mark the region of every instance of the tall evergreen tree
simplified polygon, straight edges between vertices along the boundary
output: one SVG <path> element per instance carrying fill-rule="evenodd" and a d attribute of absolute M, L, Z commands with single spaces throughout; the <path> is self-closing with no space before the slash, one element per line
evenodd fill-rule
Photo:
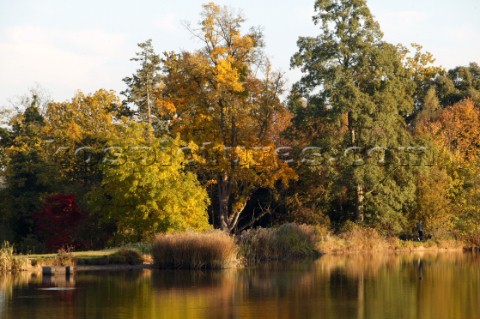
<path fill-rule="evenodd" d="M 160 78 L 159 74 L 161 67 L 161 60 L 159 55 L 155 53 L 151 39 L 138 44 L 140 51 L 135 53 L 137 55 L 129 60 L 138 62 L 140 66 L 132 76 L 123 79 L 127 86 L 127 89 L 121 93 L 126 97 L 125 103 L 131 103 L 137 107 L 139 115 L 151 126 L 152 124 L 152 117 L 156 115 L 155 107 L 156 103 L 156 98 L 158 91 L 158 86 L 160 83 Z"/>
<path fill-rule="evenodd" d="M 415 188 L 409 168 L 405 165 L 404 150 L 413 142 L 405 127 L 404 116 L 412 112 L 414 83 L 402 63 L 402 55 L 399 48 L 383 41 L 379 25 L 374 19 L 364 0 L 316 0 L 313 22 L 321 28 L 318 37 L 301 37 L 298 41 L 299 51 L 292 57 L 291 65 L 302 69 L 303 75 L 300 81 L 294 85 L 290 103 L 295 114 L 294 122 L 299 134 L 316 137 L 308 143 L 322 147 L 323 159 L 331 159 L 317 164 L 331 166 L 327 169 L 316 166 L 315 170 L 322 170 L 322 183 L 332 183 L 330 190 L 330 216 L 338 219 L 353 218 L 360 222 L 365 220 L 382 224 L 388 230 L 399 230 L 402 224 L 403 213 L 414 198 Z"/>

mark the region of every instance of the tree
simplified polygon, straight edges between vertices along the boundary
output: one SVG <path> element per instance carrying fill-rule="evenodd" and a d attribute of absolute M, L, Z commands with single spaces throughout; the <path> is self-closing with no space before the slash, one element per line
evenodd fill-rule
<path fill-rule="evenodd" d="M 421 110 L 416 114 L 415 123 L 416 124 L 420 123 L 424 121 L 429 121 L 434 119 L 436 115 L 439 111 L 441 106 L 434 86 L 431 86 L 426 93 L 423 101 Z"/>
<path fill-rule="evenodd" d="M 300 67 L 304 75 L 294 86 L 290 99 L 296 113 L 293 121 L 301 133 L 305 128 L 316 132 L 313 136 L 318 138 L 309 141 L 322 148 L 322 158 L 336 160 L 322 162 L 317 165 L 334 165 L 326 170 L 322 177 L 327 182 L 334 180 L 335 190 L 331 214 L 341 221 L 354 209 L 354 219 L 361 222 L 367 217 L 369 222 L 375 223 L 388 231 L 400 230 L 404 219 L 404 213 L 413 201 L 415 190 L 410 168 L 404 165 L 405 149 L 413 143 L 402 118 L 413 111 L 413 97 L 414 84 L 402 62 L 402 53 L 399 48 L 383 41 L 379 25 L 373 18 L 364 0 L 316 0 L 315 5 L 316 13 L 312 20 L 321 28 L 318 37 L 300 37 L 297 43 L 300 50 L 292 58 L 292 67 Z M 300 106 L 304 98 L 305 106 Z"/>
<path fill-rule="evenodd" d="M 278 133 L 275 123 L 282 123 L 284 118 L 288 117 L 288 112 L 280 101 L 279 96 L 282 92 L 283 82 L 280 75 L 272 72 L 262 53 L 263 42 L 262 35 L 258 30 L 252 29 L 246 34 L 241 34 L 241 28 L 245 20 L 242 15 L 233 12 L 227 8 L 210 3 L 203 6 L 202 19 L 197 30 L 190 28 L 191 32 L 204 44 L 203 49 L 195 52 L 170 53 L 166 55 L 163 72 L 164 94 L 166 98 L 161 105 L 168 106 L 172 119 L 172 132 L 181 134 L 182 139 L 193 142 L 198 145 L 205 161 L 197 171 L 200 177 L 209 185 L 216 185 L 215 198 L 211 201 L 216 204 L 216 225 L 225 231 L 234 231 L 248 201 L 255 190 L 261 188 L 274 189 L 277 182 L 286 183 L 294 177 L 294 173 L 286 164 L 279 161 L 275 153 L 274 142 Z M 265 70 L 263 78 L 256 76 L 256 71 Z"/>
<path fill-rule="evenodd" d="M 455 226 L 465 235 L 472 237 L 478 231 L 480 223 L 480 208 L 478 204 L 480 196 L 480 171 L 478 163 L 480 157 L 478 137 L 480 133 L 480 112 L 475 106 L 473 101 L 468 99 L 438 111 L 433 119 L 420 121 L 416 129 L 418 135 L 431 140 L 434 148 L 438 149 L 440 155 L 436 157 L 442 160 L 436 163 L 437 168 L 432 168 L 433 177 L 429 176 L 428 180 L 419 181 L 427 186 L 420 189 L 422 197 L 418 199 L 420 207 L 418 212 L 428 222 L 437 226 Z M 443 225 L 438 222 L 443 221 Z"/>
<path fill-rule="evenodd" d="M 113 91 L 101 89 L 92 94 L 85 94 L 79 90 L 70 101 L 50 103 L 46 111 L 44 133 L 49 142 L 44 145 L 48 149 L 50 164 L 56 166 L 59 174 L 64 180 L 71 192 L 75 192 L 80 198 L 94 184 L 99 182 L 101 178 L 101 173 L 99 166 L 106 142 L 106 136 L 114 134 L 119 128 L 115 123 L 118 118 L 117 110 L 120 100 Z"/>
<path fill-rule="evenodd" d="M 60 249 L 73 248 L 80 248 L 81 244 L 78 240 L 80 226 L 86 219 L 86 215 L 82 210 L 77 203 L 75 194 L 56 194 L 50 195 L 45 198 L 43 206 L 41 210 L 33 214 L 33 218 L 35 222 L 35 230 L 36 234 L 45 240 L 45 247 L 47 252 L 55 252 Z"/>
<path fill-rule="evenodd" d="M 149 138 L 144 135 L 146 125 L 129 121 L 122 124 L 120 134 L 109 136 L 107 152 L 101 165 L 103 176 L 101 183 L 92 189 L 87 196 L 91 212 L 98 214 L 105 223 L 115 223 L 117 230 L 117 239 L 132 241 L 140 241 L 150 238 L 159 232 L 167 232 L 194 229 L 202 230 L 209 228 L 207 212 L 208 196 L 205 190 L 200 186 L 196 177 L 193 173 L 184 171 L 185 162 L 180 139 L 166 138 L 162 139 L 153 137 Z"/>
<path fill-rule="evenodd" d="M 478 139 L 480 132 L 480 112 L 475 106 L 473 100 L 465 100 L 440 111 L 431 121 L 426 121 L 416 130 L 420 133 L 432 137 L 434 142 L 440 147 L 445 148 L 455 156 L 457 161 L 462 164 L 469 163 L 475 163 L 480 153 L 480 143 Z"/>
<path fill-rule="evenodd" d="M 9 239 L 21 244 L 24 239 L 33 234 L 33 225 L 32 214 L 40 209 L 41 203 L 40 197 L 55 189 L 57 179 L 54 170 L 46 163 L 47 155 L 44 146 L 44 139 L 43 130 L 45 123 L 34 95 L 31 99 L 26 100 L 31 104 L 23 107 L 23 113 L 19 113 L 10 120 L 10 127 L 3 130 L 2 137 L 3 172 L 5 179 L 5 188 L 1 189 L 0 203 L 2 214 L 2 221 L 11 232 Z"/>
<path fill-rule="evenodd" d="M 443 107 L 451 106 L 467 98 L 471 99 L 477 106 L 480 105 L 480 66 L 476 63 L 472 62 L 467 66 L 458 66 L 450 70 L 445 74 L 436 78 L 435 81 L 436 89 L 440 100 Z"/>
<path fill-rule="evenodd" d="M 415 51 L 413 55 L 409 55 L 410 51 L 404 47 L 398 47 L 403 57 L 403 64 L 407 70 L 408 76 L 413 80 L 415 87 L 414 96 L 414 108 L 412 112 L 405 117 L 408 124 L 412 123 L 420 117 L 430 116 L 433 108 L 438 108 L 437 101 L 434 100 L 436 96 L 435 82 L 439 77 L 444 76 L 446 72 L 442 67 L 434 66 L 435 59 L 430 52 L 422 52 L 422 46 L 414 43 L 411 45 Z"/>
<path fill-rule="evenodd" d="M 158 114 L 154 108 L 158 93 L 158 84 L 160 84 L 159 73 L 161 66 L 161 60 L 159 55 L 155 53 L 151 39 L 148 40 L 137 45 L 141 50 L 136 53 L 136 57 L 132 58 L 131 60 L 139 63 L 141 67 L 130 77 L 125 77 L 123 80 L 127 86 L 127 89 L 121 93 L 126 97 L 126 103 L 133 103 L 138 109 L 140 116 L 144 119 L 146 119 L 150 129 L 152 122 L 152 117 Z"/>

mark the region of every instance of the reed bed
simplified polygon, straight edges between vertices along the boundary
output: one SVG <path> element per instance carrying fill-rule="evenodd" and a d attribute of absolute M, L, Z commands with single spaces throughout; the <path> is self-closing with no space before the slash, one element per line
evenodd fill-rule
<path fill-rule="evenodd" d="M 248 263 L 254 263 L 269 260 L 282 260 L 308 258 L 317 257 L 319 253 L 316 248 L 317 235 L 314 227 L 306 225 L 300 225 L 293 223 L 288 223 L 275 228 L 259 228 L 246 231 L 239 237 L 238 242 L 241 254 Z"/>
<path fill-rule="evenodd" d="M 216 230 L 205 232 L 188 232 L 164 235 L 159 235 L 154 242 L 152 248 L 152 255 L 155 266 L 160 268 L 175 269 L 219 269 L 231 267 L 237 262 L 237 247 L 233 238 L 224 232 Z"/>
<path fill-rule="evenodd" d="M 14 247 L 7 242 L 4 242 L 0 249 L 0 273 L 16 272 L 21 271 L 27 269 L 28 263 L 28 259 L 24 257 L 14 255 Z"/>

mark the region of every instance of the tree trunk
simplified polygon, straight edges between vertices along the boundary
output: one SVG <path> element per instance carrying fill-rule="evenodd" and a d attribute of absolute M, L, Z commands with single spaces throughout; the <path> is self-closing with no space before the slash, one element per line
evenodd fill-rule
<path fill-rule="evenodd" d="M 238 223 L 240 217 L 247 203 L 247 200 L 243 201 L 241 206 L 234 210 L 232 206 L 231 200 L 232 190 L 231 183 L 231 179 L 226 172 L 219 174 L 218 183 L 218 200 L 219 204 L 218 217 L 218 222 L 219 228 L 223 231 L 230 233 L 236 231 L 236 227 Z"/>
<path fill-rule="evenodd" d="M 362 184 L 358 183 L 356 186 L 356 221 L 359 222 L 363 222 L 364 220 L 364 188 Z M 348 125 L 351 135 L 351 145 L 354 146 L 356 145 L 356 132 L 354 128 L 353 127 L 353 122 L 351 118 L 351 113 L 349 112 L 347 116 L 348 121 Z"/>
<path fill-rule="evenodd" d="M 219 174 L 218 180 L 218 197 L 219 205 L 218 216 L 219 226 L 221 230 L 225 231 L 229 231 L 229 225 L 228 221 L 229 213 L 229 202 L 230 194 L 229 179 L 227 173 Z"/>
<path fill-rule="evenodd" d="M 358 184 L 356 187 L 356 221 L 359 222 L 363 222 L 364 220 L 364 190 L 363 185 Z"/>

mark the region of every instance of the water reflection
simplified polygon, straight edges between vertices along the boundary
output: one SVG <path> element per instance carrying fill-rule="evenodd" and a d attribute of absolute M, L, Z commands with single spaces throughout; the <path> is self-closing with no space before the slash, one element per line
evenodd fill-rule
<path fill-rule="evenodd" d="M 166 271 L 135 271 L 78 273 L 68 281 L 54 277 L 49 283 L 38 276 L 31 277 L 25 273 L 15 277 L 7 276 L 0 278 L 0 318 L 25 318 L 47 319 L 54 318 L 123 318 L 127 319 L 146 318 L 354 318 L 410 318 L 415 319 L 436 318 L 480 318 L 480 258 L 474 254 L 454 254 L 438 254 L 351 256 L 325 256 L 315 261 L 297 263 L 264 265 L 253 268 L 212 272 Z M 38 290 L 46 287 L 70 287 L 74 290 Z"/>

